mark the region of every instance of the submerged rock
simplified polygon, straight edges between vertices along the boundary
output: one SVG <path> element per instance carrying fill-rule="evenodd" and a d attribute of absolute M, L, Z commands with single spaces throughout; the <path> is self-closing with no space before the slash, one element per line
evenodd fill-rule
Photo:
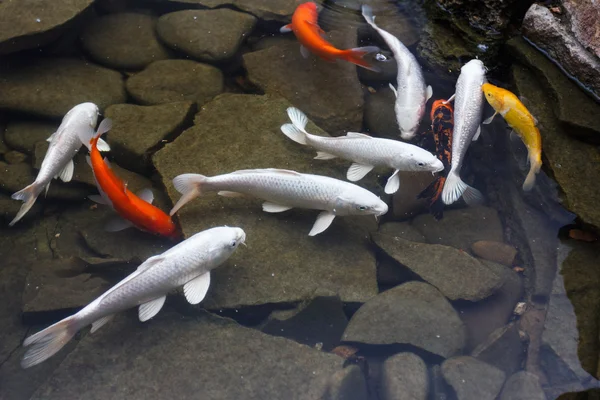
<path fill-rule="evenodd" d="M 547 399 L 541 386 L 538 377 L 532 373 L 525 371 L 520 371 L 511 376 L 507 380 L 503 388 L 499 400 L 545 400 Z"/>
<path fill-rule="evenodd" d="M 597 72 L 600 68 L 600 60 L 589 52 L 583 45 L 579 43 L 562 23 L 544 5 L 533 4 L 526 13 L 522 27 L 524 36 L 547 54 L 549 58 L 555 61 L 568 73 L 594 93 L 596 97 L 600 99 L 600 77 Z M 589 22 L 596 26 L 598 21 L 594 22 Z"/>
<path fill-rule="evenodd" d="M 111 104 L 124 103 L 126 98 L 122 77 L 120 73 L 76 59 L 64 58 L 41 58 L 37 60 L 31 60 L 25 65 L 12 64 L 3 69 L 0 81 L 0 108 L 54 118 L 62 118 L 75 105 L 85 102 L 94 102 L 102 111 Z"/>
<path fill-rule="evenodd" d="M 192 114 L 195 110 L 194 104 L 190 102 L 178 102 L 152 106 L 140 106 L 128 104 L 111 105 L 105 112 L 105 117 L 113 119 L 113 127 L 108 135 L 108 142 L 111 147 L 111 155 L 122 165 L 132 170 L 143 172 L 151 169 L 151 153 L 166 142 L 171 140 L 179 134 L 187 124 L 191 124 Z"/>
<path fill-rule="evenodd" d="M 256 23 L 256 18 L 249 14 L 223 8 L 215 10 L 184 10 L 163 15 L 158 19 L 157 32 L 160 38 L 170 47 L 175 50 L 184 52 L 194 58 L 202 61 L 213 62 L 231 59 L 236 53 L 246 37 L 251 33 Z"/>
<path fill-rule="evenodd" d="M 471 251 L 478 257 L 504 265 L 511 266 L 518 251 L 513 246 L 500 242 L 480 240 L 472 244 Z"/>
<path fill-rule="evenodd" d="M 260 19 L 268 21 L 276 21 L 289 22 L 293 13 L 298 5 L 303 3 L 303 0 L 254 0 L 250 2 L 245 0 L 167 0 L 171 2 L 188 5 L 197 5 L 202 7 L 215 8 L 227 6 L 239 9 L 255 16 Z"/>
<path fill-rule="evenodd" d="M 567 0 L 562 0 L 562 5 L 569 17 L 571 30 L 579 42 L 598 58 L 600 58 L 600 42 L 598 39 L 597 31 L 595 29 L 600 21 L 600 9 L 595 2 Z"/>
<path fill-rule="evenodd" d="M 414 281 L 406 283 L 382 293 L 365 303 L 352 317 L 343 337 L 343 341 L 377 345 L 394 344 L 408 344 L 418 347 L 445 358 L 451 357 L 461 351 L 465 343 L 465 328 L 457 313 L 439 291 L 428 284 Z"/>
<path fill-rule="evenodd" d="M 424 199 L 419 199 L 417 196 L 432 183 L 435 178 L 430 172 L 404 172 L 399 172 L 401 188 L 393 195 L 393 214 L 396 220 L 404 220 L 419 214 L 427 210 L 427 201 Z"/>
<path fill-rule="evenodd" d="M 0 54 L 6 54 L 42 46 L 56 40 L 62 33 L 67 24 L 75 19 L 92 4 L 94 0 L 66 0 L 49 7 L 46 3 L 33 1 L 8 1 L 0 2 Z"/>
<path fill-rule="evenodd" d="M 450 28 L 442 24 L 435 21 L 428 21 L 423 28 L 421 39 L 418 46 L 418 53 L 430 66 L 438 68 L 456 75 L 458 75 L 462 66 L 461 59 L 468 59 L 473 57 L 473 53 L 469 48 L 468 44 L 461 35 L 459 35 Z"/>
<path fill-rule="evenodd" d="M 429 383 L 427 367 L 423 360 L 415 354 L 409 353 L 399 353 L 388 358 L 383 364 L 381 388 L 381 396 L 382 400 L 423 400 L 427 399 Z"/>
<path fill-rule="evenodd" d="M 458 400 L 494 400 L 499 393 L 505 380 L 505 373 L 493 366 L 468 356 L 462 356 L 446 360 L 442 365 L 442 373 L 447 382 L 452 386 L 456 393 Z"/>
<path fill-rule="evenodd" d="M 549 161 L 543 165 L 552 171 L 553 176 L 563 193 L 563 205 L 576 214 L 585 222 L 600 227 L 600 211 L 597 206 L 600 202 L 600 186 L 593 180 L 589 181 L 584 185 L 580 184 L 582 177 L 591 176 L 600 176 L 600 156 L 597 147 L 572 138 L 564 132 L 554 115 L 549 104 L 545 93 L 532 72 L 520 66 L 513 66 L 512 74 L 519 93 L 527 95 L 531 103 L 528 108 L 540 121 L 544 121 L 543 131 L 543 149 L 544 157 Z"/>
<path fill-rule="evenodd" d="M 342 370 L 335 372 L 330 379 L 325 396 L 321 398 L 324 400 L 363 400 L 368 398 L 368 393 L 367 384 L 365 381 L 365 377 L 361 369 L 356 365 L 350 365 Z"/>
<path fill-rule="evenodd" d="M 96 19 L 83 30 L 81 37 L 82 44 L 84 48 L 94 60 L 109 67 L 120 69 L 141 69 L 154 61 L 170 58 L 169 51 L 159 42 L 155 30 L 157 18 L 146 14 L 126 12 L 128 13 L 109 14 Z"/>
<path fill-rule="evenodd" d="M 462 251 L 448 246 L 419 243 L 413 242 L 389 235 L 374 233 L 372 237 L 376 245 L 402 265 L 409 269 L 420 277 L 434 286 L 450 300 L 463 300 L 476 301 L 481 300 L 491 295 L 504 284 L 503 275 L 498 275 L 474 258 Z"/>
<path fill-rule="evenodd" d="M 395 97 L 393 91 L 387 87 L 378 89 L 375 93 L 366 93 L 365 97 L 364 118 L 364 123 L 368 134 L 374 136 L 398 140 L 400 133 L 398 126 L 394 109 Z"/>
<path fill-rule="evenodd" d="M 472 351 L 471 355 L 479 360 L 495 366 L 505 372 L 508 376 L 520 370 L 524 361 L 526 353 L 525 345 L 520 337 L 518 327 L 516 323 L 512 322 L 507 325 L 497 329 L 491 333 L 489 337 Z"/>
<path fill-rule="evenodd" d="M 375 261 L 367 236 L 374 218 L 339 217 L 335 220 L 330 228 L 319 236 L 313 238 L 306 236 L 317 215 L 317 211 L 296 209 L 280 214 L 267 214 L 260 209 L 261 200 L 252 198 L 226 198 L 209 193 L 184 206 L 177 215 L 186 237 L 215 225 L 243 226 L 247 234 L 248 249 L 237 253 L 213 274 L 214 285 L 204 303 L 207 308 L 232 308 L 248 305 L 302 301 L 319 288 L 337 293 L 343 302 L 363 302 L 377 294 Z M 340 166 L 334 162 L 321 162 L 313 160 L 313 150 L 297 145 L 281 133 L 280 126 L 289 121 L 285 110 L 292 105 L 284 99 L 272 96 L 240 95 L 224 94 L 205 105 L 196 117 L 195 126 L 185 131 L 172 143 L 168 144 L 154 155 L 153 162 L 172 201 L 177 201 L 181 195 L 172 186 L 172 179 L 181 173 L 199 173 L 210 176 L 251 168 L 282 168 L 325 175 L 344 179 L 347 165 Z M 308 130 L 316 134 L 325 135 L 322 131 L 309 122 Z"/>
<path fill-rule="evenodd" d="M 12 150 L 5 153 L 4 156 L 5 161 L 10 164 L 16 164 L 24 162 L 27 158 L 27 155 L 19 152 L 17 151 Z"/>
<path fill-rule="evenodd" d="M 336 137 L 349 131 L 359 131 L 362 125 L 363 113 L 363 92 L 354 65 L 347 62 L 330 63 L 319 59 L 313 55 L 306 59 L 300 54 L 300 44 L 295 42 L 278 44 L 262 50 L 244 54 L 243 58 L 249 80 L 265 92 L 271 94 L 276 94 L 286 98 L 295 106 L 301 110 L 318 125 Z M 356 47 L 356 38 L 346 32 L 336 32 L 327 34 L 333 43 L 340 43 L 344 47 Z"/>
<path fill-rule="evenodd" d="M 144 70 L 130 77 L 126 82 L 126 87 L 129 94 L 138 102 L 145 105 L 152 105 L 183 101 L 195 101 L 197 106 L 201 106 L 223 91 L 223 74 L 218 68 L 190 60 L 163 60 L 152 63 Z"/>
<path fill-rule="evenodd" d="M 424 235 L 428 243 L 445 245 L 468 251 L 476 241 L 485 240 L 503 242 L 503 231 L 501 222 L 495 209 L 487 207 L 472 207 L 464 209 L 450 210 L 444 212 L 444 218 L 437 222 L 432 215 L 426 214 L 420 215 L 414 218 L 412 225 Z"/>
<path fill-rule="evenodd" d="M 87 335 L 44 385 L 35 394 L 33 398 L 54 399 L 77 398 L 83 393 L 92 393 L 97 398 L 128 398 L 132 399 L 163 398 L 193 399 L 202 398 L 245 399 L 286 398 L 303 400 L 323 398 L 332 375 L 341 370 L 343 359 L 335 355 L 317 351 L 286 339 L 269 336 L 252 329 L 242 327 L 234 322 L 204 313 L 195 318 L 185 318 L 163 309 L 151 322 L 141 324 L 136 317 L 120 315 L 93 335 Z M 115 385 L 115 378 L 121 383 Z"/>
<path fill-rule="evenodd" d="M 536 72 L 536 77 L 540 78 L 545 87 L 550 90 L 551 97 L 549 102 L 552 106 L 555 114 L 561 123 L 565 125 L 565 133 L 592 143 L 600 143 L 600 120 L 594 116 L 600 111 L 600 104 L 595 101 L 565 75 L 564 72 L 534 47 L 521 38 L 513 38 L 507 42 L 508 49 L 520 61 Z M 543 135 L 546 125 L 545 121 L 541 120 L 539 128 Z M 528 97 L 523 100 L 526 106 L 530 106 Z"/>
<path fill-rule="evenodd" d="M 4 139 L 7 145 L 14 149 L 24 152 L 31 155 L 35 150 L 36 143 L 44 141 L 50 137 L 55 132 L 59 125 L 59 124 L 38 121 L 18 120 L 8 122 L 4 135 Z"/>

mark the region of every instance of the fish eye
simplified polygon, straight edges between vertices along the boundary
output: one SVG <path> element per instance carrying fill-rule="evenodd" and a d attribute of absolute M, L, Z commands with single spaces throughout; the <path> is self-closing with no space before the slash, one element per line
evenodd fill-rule
<path fill-rule="evenodd" d="M 237 241 L 236 240 L 232 240 L 234 241 L 231 241 L 230 245 L 231 247 L 235 247 L 237 245 Z"/>
<path fill-rule="evenodd" d="M 420 162 L 419 161 L 418 166 L 424 166 L 424 163 Z"/>
<path fill-rule="evenodd" d="M 367 208 L 368 207 L 362 206 L 358 206 L 357 209 L 361 211 L 365 211 Z"/>
<path fill-rule="evenodd" d="M 375 56 L 375 59 L 378 61 L 387 61 L 388 59 L 385 55 L 381 53 L 377 53 Z"/>

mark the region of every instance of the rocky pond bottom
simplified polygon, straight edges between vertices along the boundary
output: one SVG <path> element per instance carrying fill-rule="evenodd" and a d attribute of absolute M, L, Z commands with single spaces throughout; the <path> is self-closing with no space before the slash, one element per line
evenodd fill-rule
<path fill-rule="evenodd" d="M 279 127 L 288 121 L 286 109 L 294 105 L 309 115 L 308 131 L 318 135 L 339 135 L 358 130 L 377 136 L 399 138 L 388 81 L 396 77 L 392 62 L 382 62 L 382 75 L 357 70 L 353 65 L 302 58 L 295 38 L 278 34 L 279 27 L 288 22 L 297 1 L 136 1 L 134 7 L 125 2 L 79 0 L 64 3 L 26 33 L 0 30 L 0 52 L 6 60 L 0 81 L 0 324 L 0 399 L 106 398 L 396 400 L 400 399 L 499 400 L 593 399 L 598 393 L 574 394 L 598 387 L 600 318 L 599 165 L 597 143 L 599 106 L 536 49 L 518 36 L 501 47 L 514 61 L 508 70 L 491 72 L 489 76 L 527 98 L 527 106 L 539 120 L 544 142 L 544 168 L 532 193 L 522 193 L 521 185 L 527 169 L 522 144 L 509 139 L 504 122 L 497 118 L 471 147 L 462 176 L 485 194 L 486 204 L 470 208 L 461 202 L 447 208 L 438 222 L 416 196 L 435 178 L 429 173 L 401 173 L 401 190 L 391 197 L 382 190 L 391 171 L 377 169 L 359 183 L 391 205 L 385 217 L 339 217 L 323 235 L 307 237 L 318 212 L 296 209 L 278 214 L 262 213 L 259 199 L 203 196 L 186 205 L 176 217 L 185 237 L 217 225 L 243 226 L 248 244 L 214 272 L 207 297 L 198 307 L 188 304 L 181 293 L 171 293 L 162 312 L 148 322 L 139 322 L 136 309 L 124 312 L 92 335 L 86 329 L 54 357 L 27 371 L 20 368 L 22 339 L 85 306 L 151 256 L 164 252 L 174 243 L 133 229 L 111 233 L 103 230 L 113 211 L 86 199 L 97 190 L 83 150 L 76 158 L 74 180 L 68 184 L 56 181 L 19 224 L 10 229 L 6 226 L 21 206 L 9 196 L 33 181 L 60 119 L 74 104 L 93 100 L 115 124 L 107 136 L 113 170 L 133 192 L 152 186 L 156 205 L 166 211 L 180 198 L 171 181 L 178 174 L 190 172 L 214 175 L 247 168 L 281 168 L 345 179 L 349 161 L 313 159 L 315 152 L 284 137 Z M 434 60 L 444 48 L 432 48 L 431 31 L 443 45 L 448 25 L 418 22 L 423 10 L 403 14 L 388 1 L 372 2 L 381 25 L 417 50 L 437 99 L 453 94 L 455 54 Z M 333 5 L 322 14 L 331 41 L 339 47 L 355 47 L 359 40 L 378 40 L 354 14 L 341 15 Z M 29 27 L 26 13 L 12 2 L 0 5 L 0 14 Z M 431 151 L 426 134 L 416 140 Z"/>

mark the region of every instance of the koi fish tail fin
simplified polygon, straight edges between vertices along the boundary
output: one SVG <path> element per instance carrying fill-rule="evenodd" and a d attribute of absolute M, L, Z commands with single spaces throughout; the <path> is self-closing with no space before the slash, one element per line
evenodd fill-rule
<path fill-rule="evenodd" d="M 9 226 L 13 226 L 15 224 L 31 209 L 40 193 L 44 190 L 44 187 L 39 184 L 35 182 L 30 185 L 12 195 L 11 198 L 15 200 L 20 200 L 24 202 L 17 214 L 14 218 L 9 224 Z"/>
<path fill-rule="evenodd" d="M 308 121 L 306 116 L 303 112 L 298 109 L 294 107 L 288 107 L 287 112 L 289 117 L 292 122 L 291 124 L 286 124 L 282 125 L 280 129 L 287 137 L 296 142 L 303 145 L 307 144 L 306 136 L 308 134 L 305 129 Z"/>
<path fill-rule="evenodd" d="M 95 144 L 99 151 L 110 151 L 110 146 L 104 140 L 100 138 L 103 134 L 111 130 L 112 126 L 112 120 L 108 118 L 104 118 L 94 133 L 94 129 L 83 130 L 78 132 L 79 137 L 83 145 L 85 145 L 90 151 Z"/>
<path fill-rule="evenodd" d="M 376 46 L 368 46 L 362 47 L 354 48 L 342 51 L 340 59 L 347 61 L 364 68 L 370 70 L 377 72 L 381 72 L 381 69 L 372 65 L 364 59 L 364 56 L 368 54 L 380 51 L 380 48 Z"/>
<path fill-rule="evenodd" d="M 76 322 L 75 316 L 70 316 L 29 337 L 23 343 L 23 347 L 31 346 L 25 354 L 21 362 L 22 368 L 28 368 L 38 364 L 44 361 L 56 353 L 66 345 L 79 329 Z"/>
<path fill-rule="evenodd" d="M 467 188 L 467 185 L 461 179 L 457 172 L 453 170 L 451 170 L 444 185 L 442 193 L 442 199 L 445 204 L 449 205 L 457 201 L 462 195 Z"/>
<path fill-rule="evenodd" d="M 430 213 L 433 215 L 436 220 L 440 220 L 443 216 L 444 203 L 441 198 L 442 192 L 446 178 L 447 177 L 442 176 L 438 176 L 434 181 L 417 196 L 418 199 L 424 199 L 427 201 Z"/>
<path fill-rule="evenodd" d="M 524 191 L 530 191 L 533 187 L 535 183 L 536 177 L 540 170 L 542 165 L 541 161 L 535 160 L 537 159 L 530 158 L 530 169 L 526 177 L 522 187 Z"/>
<path fill-rule="evenodd" d="M 175 188 L 182 196 L 174 206 L 170 212 L 171 217 L 173 215 L 182 207 L 187 203 L 202 194 L 201 186 L 207 181 L 208 177 L 198 174 L 183 174 L 174 178 L 173 181 Z"/>

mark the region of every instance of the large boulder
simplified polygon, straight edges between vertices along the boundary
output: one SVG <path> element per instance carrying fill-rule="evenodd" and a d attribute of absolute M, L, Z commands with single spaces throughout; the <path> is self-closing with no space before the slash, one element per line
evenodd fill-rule
<path fill-rule="evenodd" d="M 54 118 L 62 118 L 73 107 L 84 102 L 94 102 L 102 111 L 111 104 L 122 103 L 126 102 L 126 95 L 121 74 L 115 71 L 100 67 L 79 59 L 63 58 L 41 58 L 36 60 L 30 60 L 25 66 L 18 63 L 12 63 L 4 67 L 0 81 L 0 108 Z"/>
<path fill-rule="evenodd" d="M 158 34 L 164 43 L 175 50 L 183 52 L 194 58 L 202 61 L 213 62 L 231 59 L 239 49 L 243 41 L 252 31 L 256 22 L 256 18 L 249 14 L 223 8 L 215 10 L 185 10 L 166 14 L 159 18 L 157 29 Z"/>
<path fill-rule="evenodd" d="M 54 4 L 50 8 L 47 3 L 33 0 L 10 0 L 0 2 L 0 54 L 6 54 L 42 46 L 58 38 L 63 32 L 65 27 L 76 18 L 92 4 L 94 0 L 67 0 Z"/>
<path fill-rule="evenodd" d="M 169 58 L 169 51 L 159 42 L 155 30 L 157 18 L 150 15 L 138 13 L 120 13 L 107 15 L 96 19 L 86 27 L 82 34 L 81 39 L 84 48 L 91 57 L 99 63 L 115 69 L 141 69 L 155 61 Z"/>
<path fill-rule="evenodd" d="M 350 131 L 359 131 L 362 125 L 363 113 L 363 93 L 354 65 L 343 61 L 331 63 L 319 59 L 313 55 L 306 59 L 300 54 L 300 43 L 280 43 L 262 50 L 244 54 L 244 64 L 248 72 L 248 79 L 266 93 L 280 95 L 307 114 L 317 124 L 331 134 L 337 136 Z M 328 33 L 333 43 L 340 43 L 343 48 L 356 47 L 356 36 L 345 32 Z"/>
<path fill-rule="evenodd" d="M 4 139 L 7 145 L 12 148 L 26 153 L 30 155 L 34 153 L 36 144 L 49 138 L 57 129 L 60 124 L 30 120 L 15 120 L 9 122 L 4 133 Z"/>
<path fill-rule="evenodd" d="M 126 84 L 127 91 L 136 102 L 146 105 L 153 105 L 173 102 L 188 101 L 194 101 L 197 106 L 201 106 L 223 91 L 223 74 L 218 68 L 190 60 L 161 60 L 151 64 L 145 69 L 127 79 Z"/>
<path fill-rule="evenodd" d="M 442 373 L 447 382 L 452 386 L 456 393 L 458 400 L 495 400 L 500 391 L 505 381 L 505 373 L 493 366 L 468 356 L 462 356 L 446 360 L 442 365 Z"/>
<path fill-rule="evenodd" d="M 39 399 L 59 399 L 85 397 L 96 399 L 111 398 L 145 399 L 150 398 L 205 399 L 249 399 L 282 398 L 303 400 L 323 398 L 328 391 L 332 376 L 342 369 L 343 358 L 319 351 L 283 338 L 272 337 L 255 330 L 243 327 L 232 321 L 203 313 L 196 317 L 186 318 L 165 309 L 149 323 L 141 324 L 135 316 L 120 316 L 93 335 L 87 335 L 77 347 L 32 398 Z"/>
<path fill-rule="evenodd" d="M 600 156 L 596 146 L 571 138 L 561 127 L 553 113 L 552 109 L 547 100 L 547 95 L 536 79 L 535 74 L 523 67 L 517 65 L 512 68 L 513 77 L 519 93 L 528 96 L 530 102 L 529 109 L 541 121 L 545 121 L 542 128 L 543 148 L 544 157 L 549 161 L 544 165 L 553 172 L 553 176 L 563 193 L 563 205 L 576 214 L 585 222 L 600 227 L 600 212 L 597 206 L 600 202 L 600 186 L 593 180 L 588 181 L 584 186 L 580 184 L 581 177 L 592 176 L 600 176 Z"/>
<path fill-rule="evenodd" d="M 511 376 L 507 380 L 503 388 L 500 396 L 500 400 L 545 400 L 547 399 L 536 375 L 526 371 L 520 371 Z"/>
<path fill-rule="evenodd" d="M 447 358 L 459 353 L 465 345 L 465 328 L 457 313 L 439 291 L 432 286 L 425 283 L 413 281 L 403 284 L 380 294 L 363 305 L 353 316 L 343 336 L 343 341 L 374 345 L 409 344 L 420 348 L 442 357 Z"/>
<path fill-rule="evenodd" d="M 160 148 L 164 143 L 173 139 L 180 133 L 186 125 L 190 124 L 195 107 L 193 102 L 177 102 L 151 106 L 140 106 L 128 104 L 111 105 L 105 112 L 105 116 L 113 120 L 113 127 L 108 135 L 108 142 L 111 147 L 111 155 L 123 166 L 134 171 L 143 172 L 151 169 L 151 162 L 150 158 L 153 150 Z"/>
<path fill-rule="evenodd" d="M 423 400 L 427 399 L 429 384 L 429 378 L 426 364 L 420 357 L 412 353 L 399 353 L 389 358 L 384 362 L 382 370 L 381 395 L 382 400 Z"/>
<path fill-rule="evenodd" d="M 403 266 L 409 269 L 420 277 L 434 286 L 450 300 L 462 300 L 477 301 L 486 298 L 492 294 L 504 284 L 504 276 L 496 273 L 480 262 L 463 251 L 448 246 L 427 244 L 408 241 L 396 236 L 376 233 L 371 236 L 377 246 Z M 469 275 L 469 279 L 463 278 Z"/>
<path fill-rule="evenodd" d="M 571 31 L 543 5 L 533 4 L 526 13 L 522 27 L 524 36 L 545 52 L 549 57 L 560 65 L 569 74 L 600 98 L 600 77 L 597 71 L 600 70 L 600 59 L 591 53 L 580 43 L 574 37 Z M 593 22 L 592 15 L 588 15 L 592 21 L 588 21 L 593 26 L 597 25 L 599 21 Z"/>
<path fill-rule="evenodd" d="M 596 28 L 600 22 L 600 8 L 596 2 L 589 1 L 562 0 L 562 4 L 570 19 L 570 27 L 577 40 L 593 54 L 600 59 L 600 41 L 597 34 Z"/>
<path fill-rule="evenodd" d="M 373 224 L 373 218 L 340 217 L 321 235 L 310 239 L 307 235 L 318 213 L 311 210 L 295 210 L 279 214 L 265 214 L 260 208 L 261 201 L 253 198 L 224 198 L 210 192 L 183 207 L 177 214 L 185 237 L 216 225 L 241 226 L 247 232 L 249 249 L 238 252 L 222 267 L 214 271 L 214 284 L 204 304 L 210 308 L 224 308 L 273 303 L 302 301 L 319 287 L 337 293 L 343 302 L 363 302 L 377 294 L 375 261 L 367 237 L 364 223 Z M 307 173 L 314 173 L 344 179 L 347 163 L 323 162 L 313 160 L 314 152 L 291 141 L 281 133 L 280 126 L 289 121 L 285 110 L 292 105 L 284 99 L 272 96 L 240 95 L 224 94 L 205 105 L 196 117 L 195 126 L 185 131 L 172 143 L 168 144 L 154 155 L 153 162 L 172 201 L 176 202 L 182 196 L 173 188 L 172 179 L 183 173 L 198 173 L 211 176 L 249 168 L 285 168 Z M 316 134 L 325 134 L 312 123 L 307 128 Z"/>

